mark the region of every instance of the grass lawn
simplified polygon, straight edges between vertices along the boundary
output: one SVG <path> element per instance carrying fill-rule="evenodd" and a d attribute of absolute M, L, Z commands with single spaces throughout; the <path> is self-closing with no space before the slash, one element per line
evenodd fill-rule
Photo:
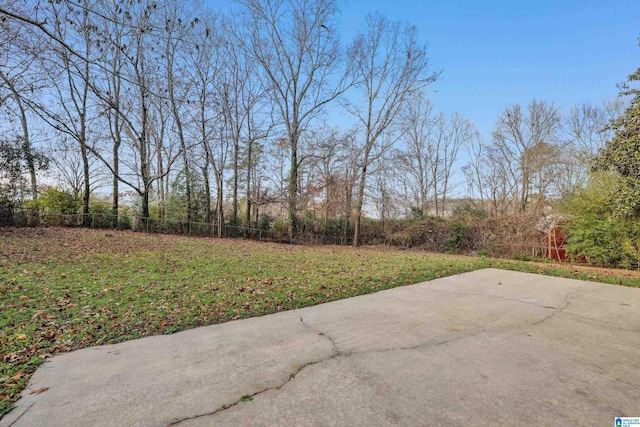
<path fill-rule="evenodd" d="M 51 228 L 0 228 L 0 416 L 9 411 L 37 367 L 50 355 L 90 346 L 117 342 L 155 334 L 168 334 L 185 329 L 302 307 L 487 267 L 494 267 L 612 283 L 639 287 L 640 275 L 636 272 L 588 268 L 575 266 L 436 254 L 387 248 L 308 247 L 241 241 L 140 234 L 128 232 Z"/>

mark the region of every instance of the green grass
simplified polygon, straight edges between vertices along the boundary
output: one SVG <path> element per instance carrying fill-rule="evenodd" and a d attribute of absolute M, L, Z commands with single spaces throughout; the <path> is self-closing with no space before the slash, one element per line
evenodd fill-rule
<path fill-rule="evenodd" d="M 434 254 L 385 248 L 307 247 L 238 241 L 71 229 L 0 229 L 0 416 L 9 411 L 37 367 L 53 354 L 90 346 L 118 342 L 155 334 L 168 334 L 189 328 L 297 308 L 488 267 L 494 267 L 635 286 L 640 286 L 639 276 L 615 271 L 582 269 L 551 264 Z"/>

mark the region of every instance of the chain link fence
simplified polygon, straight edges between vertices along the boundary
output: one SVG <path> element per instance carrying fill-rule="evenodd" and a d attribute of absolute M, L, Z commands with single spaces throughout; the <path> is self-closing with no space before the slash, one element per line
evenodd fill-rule
<path fill-rule="evenodd" d="M 23 208 L 14 210 L 10 216 L 4 215 L 0 220 L 0 225 L 23 226 L 46 226 L 83 227 L 95 229 L 107 229 L 130 230 L 149 233 L 211 237 L 234 238 L 282 243 L 317 245 L 346 245 L 352 242 L 343 236 L 335 236 L 305 233 L 291 233 L 279 231 L 228 225 L 219 225 L 214 223 L 194 222 L 121 215 L 113 215 L 101 213 L 75 214 L 49 213 Z"/>

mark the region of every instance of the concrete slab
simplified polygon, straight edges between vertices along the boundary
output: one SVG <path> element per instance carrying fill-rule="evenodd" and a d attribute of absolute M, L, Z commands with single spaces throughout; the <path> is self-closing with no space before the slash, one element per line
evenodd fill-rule
<path fill-rule="evenodd" d="M 36 372 L 15 409 L 0 421 L 0 426 L 126 426 L 295 425 L 501 425 L 612 425 L 616 416 L 640 416 L 640 289 L 630 288 L 492 269 L 488 269 L 298 310 L 191 330 L 168 336 L 160 336 L 81 350 L 52 358 Z M 50 389 L 36 396 L 28 392 L 43 387 Z"/>

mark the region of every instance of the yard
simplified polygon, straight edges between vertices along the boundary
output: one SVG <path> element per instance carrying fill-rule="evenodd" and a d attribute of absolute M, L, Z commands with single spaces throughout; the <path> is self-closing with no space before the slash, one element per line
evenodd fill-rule
<path fill-rule="evenodd" d="M 0 411 L 0 415 L 8 412 L 36 368 L 47 358 L 57 353 L 85 347 L 128 340 L 155 334 L 168 334 L 185 329 L 302 307 L 487 267 L 494 267 L 640 287 L 639 272 L 587 268 L 563 264 L 541 263 L 405 251 L 384 247 L 353 248 L 332 246 L 297 246 L 230 240 L 153 235 L 129 232 L 55 228 L 0 228 Z"/>

